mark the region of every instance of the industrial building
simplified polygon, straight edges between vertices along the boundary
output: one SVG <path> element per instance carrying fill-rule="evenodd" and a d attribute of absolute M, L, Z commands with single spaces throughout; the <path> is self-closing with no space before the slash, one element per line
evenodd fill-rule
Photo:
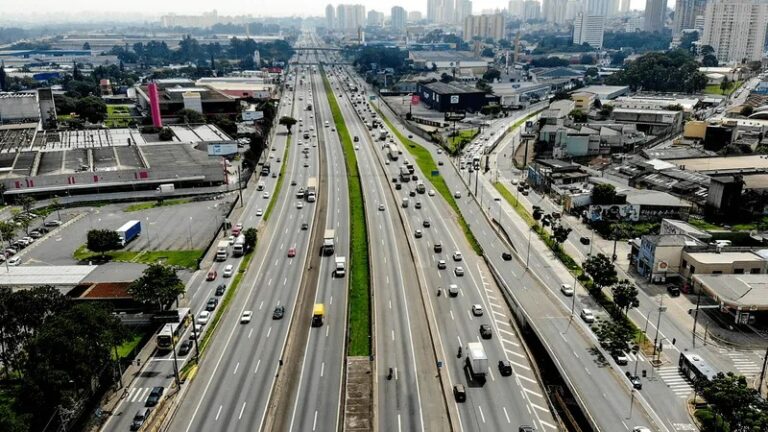
<path fill-rule="evenodd" d="M 418 86 L 418 93 L 421 98 L 421 101 L 432 109 L 442 112 L 477 112 L 484 106 L 498 101 L 498 97 L 489 95 L 482 91 L 472 87 L 451 83 L 434 82 L 424 84 L 420 83 Z"/>
<path fill-rule="evenodd" d="M 179 110 L 190 109 L 206 115 L 221 114 L 238 114 L 240 109 L 239 101 L 234 97 L 207 86 L 198 86 L 193 81 L 184 79 L 176 80 L 158 80 L 153 83 L 157 85 L 159 107 L 160 113 L 163 117 L 174 117 Z M 150 85 L 136 86 L 139 106 L 147 112 L 150 108 Z"/>

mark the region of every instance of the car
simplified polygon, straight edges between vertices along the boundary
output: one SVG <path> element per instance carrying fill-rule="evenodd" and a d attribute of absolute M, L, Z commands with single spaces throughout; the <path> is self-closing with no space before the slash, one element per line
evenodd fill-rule
<path fill-rule="evenodd" d="M 471 308 L 472 314 L 475 316 L 482 316 L 484 312 L 482 305 L 478 304 L 474 304 Z"/>
<path fill-rule="evenodd" d="M 360 146 L 359 148 L 359 145 L 355 145 L 355 150 L 359 150 Z"/>
<path fill-rule="evenodd" d="M 411 135 L 410 133 L 408 136 L 409 139 L 412 139 L 413 137 L 412 133 Z"/>
<path fill-rule="evenodd" d="M 580 243 L 586 246 L 586 245 L 590 245 L 591 241 L 590 238 L 586 237 L 581 237 L 579 241 L 580 241 Z"/>
<path fill-rule="evenodd" d="M 210 311 L 205 310 L 200 312 L 197 317 L 196 322 L 201 325 L 206 325 L 210 319 L 211 315 Z"/>
<path fill-rule="evenodd" d="M 145 407 L 152 407 L 158 404 L 164 392 L 164 387 L 160 386 L 155 386 L 151 391 L 145 403 Z"/>
<path fill-rule="evenodd" d="M 240 322 L 241 324 L 245 324 L 250 323 L 250 322 L 252 318 L 253 312 L 249 310 L 245 310 L 242 314 L 240 318 Z"/>
<path fill-rule="evenodd" d="M 296 248 L 294 247 L 292 247 L 288 249 L 288 254 L 287 252 L 288 257 L 295 257 L 296 255 Z"/>
<path fill-rule="evenodd" d="M 521 425 L 518 430 L 518 432 L 535 432 L 535 430 L 532 426 L 526 425 Z"/>
<path fill-rule="evenodd" d="M 491 339 L 492 337 L 492 331 L 490 325 L 486 324 L 482 324 L 479 329 L 480 336 L 484 339 Z"/>
<path fill-rule="evenodd" d="M 425 228 L 429 228 L 431 225 L 430 221 L 427 219 L 426 218 L 423 222 L 423 227 Z"/>
<path fill-rule="evenodd" d="M 49 229 L 43 226 L 39 226 L 33 231 L 36 231 L 43 235 L 49 233 L 50 231 Z"/>
<path fill-rule="evenodd" d="M 414 197 L 416 196 L 416 192 L 414 190 L 410 190 L 412 191 L 409 191 L 409 195 L 410 197 Z"/>
<path fill-rule="evenodd" d="M 443 249 L 442 246 L 443 245 L 439 242 L 436 242 L 433 247 L 434 252 L 437 253 L 441 253 Z"/>
<path fill-rule="evenodd" d="M 385 165 L 390 165 L 390 163 L 389 159 L 385 159 Z M 401 188 L 396 188 L 399 189 Z M 399 184 L 398 186 L 400 186 Z"/>
<path fill-rule="evenodd" d="M 206 305 L 206 311 L 208 311 L 210 312 L 215 310 L 218 304 L 218 299 L 214 297 L 209 299 Z"/>
<path fill-rule="evenodd" d="M 254 214 L 258 217 L 263 215 L 263 209 L 260 209 L 260 208 L 256 210 L 256 214 Z"/>
<path fill-rule="evenodd" d="M 642 383 L 639 376 L 633 375 L 630 371 L 626 371 L 625 374 L 630 381 L 634 388 L 640 390 L 642 389 Z"/>
<path fill-rule="evenodd" d="M 216 289 L 215 294 L 216 296 L 220 296 L 223 295 L 226 289 L 226 285 L 224 284 L 219 284 Z"/>
<path fill-rule="evenodd" d="M 573 296 L 574 294 L 574 287 L 569 284 L 561 284 L 560 289 L 563 295 L 568 296 Z"/>
<path fill-rule="evenodd" d="M 512 255 L 508 252 L 503 252 L 501 256 L 504 261 L 509 261 L 512 259 Z"/>
<path fill-rule="evenodd" d="M 278 320 L 282 319 L 285 313 L 285 308 L 283 305 L 279 305 L 274 309 L 272 317 L 274 320 Z"/>
<path fill-rule="evenodd" d="M 582 319 L 584 322 L 589 324 L 594 323 L 595 319 L 594 312 L 590 309 L 585 308 L 581 311 L 580 315 Z"/>
<path fill-rule="evenodd" d="M 378 206 L 378 210 L 380 211 L 384 211 L 385 209 L 385 207 L 383 203 L 380 203 Z"/>
<path fill-rule="evenodd" d="M 456 384 L 453 388 L 453 392 L 455 400 L 460 403 L 466 401 L 466 391 L 464 385 L 460 384 Z"/>
<path fill-rule="evenodd" d="M 432 189 L 431 188 L 428 192 L 428 195 L 431 196 L 435 196 L 436 192 Z"/>
<path fill-rule="evenodd" d="M 416 229 L 414 234 L 415 238 L 422 238 L 422 231 L 420 229 Z"/>
<path fill-rule="evenodd" d="M 15 256 L 7 260 L 7 265 L 12 266 L 18 266 L 21 262 L 21 257 L 17 256 Z"/>
<path fill-rule="evenodd" d="M 193 346 L 193 342 L 190 340 L 186 340 L 182 342 L 181 343 L 179 347 L 178 354 L 178 355 L 183 356 L 187 354 L 191 351 L 191 349 Z"/>
<path fill-rule="evenodd" d="M 229 235 L 227 239 L 229 243 L 229 245 L 233 245 L 235 241 L 236 238 L 235 235 Z"/>
<path fill-rule="evenodd" d="M 232 277 L 234 272 L 234 266 L 231 264 L 230 264 L 226 266 L 223 272 L 223 277 L 226 278 Z"/>
<path fill-rule="evenodd" d="M 146 421 L 149 416 L 151 409 L 147 408 L 142 408 L 137 411 L 132 420 L 130 427 L 130 431 L 138 431 Z"/>
<path fill-rule="evenodd" d="M 441 160 L 438 161 L 438 166 L 443 166 L 444 164 L 445 163 Z"/>
<path fill-rule="evenodd" d="M 62 222 L 59 220 L 48 220 L 50 221 L 45 221 L 44 224 L 45 227 L 57 227 L 62 225 Z"/>
<path fill-rule="evenodd" d="M 303 222 L 301 225 L 301 230 L 308 230 L 308 224 L 307 222 Z"/>
<path fill-rule="evenodd" d="M 678 286 L 674 285 L 668 285 L 667 288 L 667 292 L 668 292 L 670 296 L 675 297 L 680 296 L 681 292 L 680 288 Z"/>
<path fill-rule="evenodd" d="M 437 149 L 437 154 L 442 154 L 442 149 Z"/>
<path fill-rule="evenodd" d="M 235 229 L 239 231 L 243 231 L 242 230 L 244 226 L 242 223 L 238 223 L 235 225 Z"/>
<path fill-rule="evenodd" d="M 303 209 L 304 203 L 303 205 L 303 201 L 298 201 L 296 207 L 298 209 Z"/>
<path fill-rule="evenodd" d="M 459 277 L 464 276 L 464 271 L 463 267 L 459 266 L 456 266 L 454 270 L 454 274 Z"/>
<path fill-rule="evenodd" d="M 511 363 L 507 360 L 499 360 L 498 364 L 498 368 L 501 375 L 502 376 L 509 376 L 512 374 L 512 370 Z"/>
<path fill-rule="evenodd" d="M 650 428 L 643 426 L 635 426 L 634 428 L 633 426 L 632 432 L 652 432 Z"/>
<path fill-rule="evenodd" d="M 622 351 L 618 350 L 611 352 L 611 355 L 614 359 L 618 365 L 622 365 L 623 366 L 628 364 L 629 360 L 625 353 Z"/>
<path fill-rule="evenodd" d="M 26 236 L 21 239 L 27 243 L 27 246 L 35 241 L 35 239 L 29 236 Z"/>
<path fill-rule="evenodd" d="M 452 256 L 454 261 L 458 262 L 463 260 L 461 259 L 463 259 L 462 255 L 460 251 L 455 251 Z"/>
<path fill-rule="evenodd" d="M 297 184 L 296 180 L 292 180 L 291 182 L 291 186 L 296 186 Z"/>
<path fill-rule="evenodd" d="M 359 142 L 359 138 L 358 136 L 354 136 L 353 141 L 355 142 Z"/>
<path fill-rule="evenodd" d="M 308 168 L 309 167 L 309 163 L 305 161 L 303 165 L 304 168 Z"/>
<path fill-rule="evenodd" d="M 217 277 L 217 271 L 213 269 L 212 269 L 207 273 L 206 280 L 208 281 L 212 281 L 216 279 Z"/>
<path fill-rule="evenodd" d="M 437 264 L 437 268 L 443 270 L 441 269 L 446 269 L 447 266 L 446 261 L 441 259 L 442 260 L 439 260 Z"/>
<path fill-rule="evenodd" d="M 266 190 L 263 194 L 263 198 L 266 199 L 268 199 L 270 197 L 270 193 L 267 191 Z"/>

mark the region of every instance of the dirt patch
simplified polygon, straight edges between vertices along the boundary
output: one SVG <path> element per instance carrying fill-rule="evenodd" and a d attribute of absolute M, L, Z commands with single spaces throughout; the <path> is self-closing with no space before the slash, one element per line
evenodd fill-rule
<path fill-rule="evenodd" d="M 347 369 L 344 419 L 344 429 L 347 431 L 369 431 L 373 430 L 373 380 L 372 369 L 373 365 L 368 357 L 349 357 L 347 360 Z"/>

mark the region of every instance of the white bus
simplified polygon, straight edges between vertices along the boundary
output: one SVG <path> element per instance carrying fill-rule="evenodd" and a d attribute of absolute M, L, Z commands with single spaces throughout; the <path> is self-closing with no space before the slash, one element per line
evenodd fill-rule
<path fill-rule="evenodd" d="M 190 308 L 178 308 L 178 321 L 164 324 L 156 338 L 156 343 L 158 350 L 166 351 L 174 348 L 177 342 L 191 321 Z"/>

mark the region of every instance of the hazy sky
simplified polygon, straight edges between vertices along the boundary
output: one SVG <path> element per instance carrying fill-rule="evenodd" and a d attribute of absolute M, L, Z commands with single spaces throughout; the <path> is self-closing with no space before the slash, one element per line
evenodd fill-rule
<path fill-rule="evenodd" d="M 186 0 L 138 0 L 120 1 L 88 0 L 25 0 L 21 1 L 7 0 L 0 0 L 0 14 L 19 15 L 29 16 L 34 13 L 50 14 L 58 12 L 75 19 L 80 11 L 97 15 L 107 12 L 127 12 L 131 15 L 157 16 L 170 12 L 178 14 L 197 14 L 215 9 L 222 15 L 250 14 L 256 16 L 320 16 L 324 14 L 324 8 L 329 3 L 336 5 L 340 3 L 353 4 L 363 4 L 367 11 L 372 9 L 384 12 L 388 15 L 391 7 L 397 5 L 403 6 L 408 10 L 419 10 L 425 15 L 427 0 L 366 0 L 334 1 L 330 2 L 321 0 L 224 0 L 193 2 Z M 486 8 L 506 8 L 509 2 L 505 0 L 473 0 L 473 12 L 477 13 Z M 632 0 L 632 9 L 644 9 L 645 0 Z"/>

